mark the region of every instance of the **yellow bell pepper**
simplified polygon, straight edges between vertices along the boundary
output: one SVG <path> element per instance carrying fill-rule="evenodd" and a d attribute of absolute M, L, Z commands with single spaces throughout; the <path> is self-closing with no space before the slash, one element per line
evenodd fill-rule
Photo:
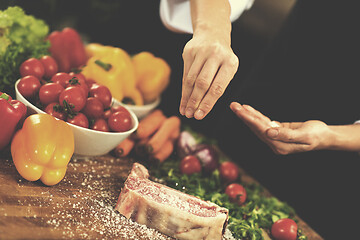
<path fill-rule="evenodd" d="M 157 99 L 166 88 L 169 85 L 171 69 L 167 62 L 163 59 L 155 56 L 149 52 L 141 52 L 132 57 L 132 61 L 134 65 L 136 78 L 136 87 L 139 89 L 143 96 L 144 102 L 148 103 L 152 102 Z"/>
<path fill-rule="evenodd" d="M 16 132 L 11 144 L 11 152 L 14 164 L 20 175 L 27 180 L 32 181 L 41 180 L 44 184 L 49 186 L 57 184 L 64 178 L 67 168 L 67 166 L 74 152 L 74 135 L 69 125 L 62 120 L 58 120 L 47 114 L 32 114 L 25 121 L 22 128 Z"/>
<path fill-rule="evenodd" d="M 134 68 L 132 64 L 131 58 L 127 52 L 117 47 L 106 46 L 95 43 L 91 43 L 86 46 L 86 51 L 89 58 L 86 65 L 82 70 L 82 74 L 88 79 L 92 79 L 97 82 L 108 87 L 112 95 L 116 100 L 121 101 L 125 98 L 129 98 L 137 105 L 143 105 L 143 99 L 141 93 L 136 87 Z"/>

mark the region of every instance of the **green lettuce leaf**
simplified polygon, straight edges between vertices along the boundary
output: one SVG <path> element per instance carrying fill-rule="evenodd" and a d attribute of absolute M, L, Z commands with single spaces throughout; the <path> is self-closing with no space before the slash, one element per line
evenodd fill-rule
<path fill-rule="evenodd" d="M 45 40 L 49 32 L 49 27 L 42 19 L 37 19 L 31 15 L 27 15 L 22 8 L 15 6 L 13 7 L 9 7 L 5 10 L 0 12 L 0 74 L 1 72 L 0 81 L 0 91 L 12 93 L 14 90 L 14 84 L 20 76 L 19 72 L 19 68 L 22 62 L 29 58 L 33 57 L 38 58 L 44 55 L 49 54 L 48 49 L 50 46 L 50 42 Z"/>

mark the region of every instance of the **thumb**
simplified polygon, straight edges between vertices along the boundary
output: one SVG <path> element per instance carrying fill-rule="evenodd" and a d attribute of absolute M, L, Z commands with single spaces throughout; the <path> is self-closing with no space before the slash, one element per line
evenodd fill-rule
<path fill-rule="evenodd" d="M 278 127 L 276 128 L 270 128 L 266 130 L 266 136 L 274 140 L 276 140 L 289 143 L 304 143 L 303 140 L 303 136 L 304 134 L 300 131 L 288 128 Z"/>
<path fill-rule="evenodd" d="M 269 138 L 274 139 L 276 139 L 278 137 L 279 133 L 279 128 L 269 128 L 266 132 L 266 134 Z"/>

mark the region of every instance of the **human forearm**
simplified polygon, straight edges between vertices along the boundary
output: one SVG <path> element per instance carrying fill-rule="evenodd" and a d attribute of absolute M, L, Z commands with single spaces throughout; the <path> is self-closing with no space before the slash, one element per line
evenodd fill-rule
<path fill-rule="evenodd" d="M 275 153 L 284 155 L 299 152 L 304 152 L 316 150 L 335 150 L 360 152 L 360 124 L 340 125 L 330 125 L 318 120 L 311 120 L 304 122 L 275 122 L 252 107 L 247 105 L 242 105 L 236 102 L 232 102 L 230 107 L 235 114 L 263 141 L 270 146 L 270 147 Z"/>
<path fill-rule="evenodd" d="M 360 124 L 353 124 L 349 125 L 335 125 L 329 126 L 330 134 L 330 136 L 327 144 L 328 146 L 327 148 L 331 150 L 355 151 L 360 152 Z"/>
<path fill-rule="evenodd" d="M 239 62 L 238 58 L 234 53 L 231 47 L 231 33 L 230 6 L 228 0 L 191 0 L 191 5 L 192 21 L 194 32 L 193 37 L 185 46 L 183 52 L 184 68 L 182 86 L 182 95 L 179 110 L 181 114 L 189 118 L 193 117 L 198 120 L 202 119 L 209 113 L 216 102 L 222 95 L 238 69 Z"/>
<path fill-rule="evenodd" d="M 230 20 L 231 8 L 228 0 L 190 0 L 191 11 L 192 23 L 194 32 L 194 36 L 195 35 L 204 31 L 210 31 L 218 33 L 223 35 L 229 45 L 231 41 L 231 22 Z"/>

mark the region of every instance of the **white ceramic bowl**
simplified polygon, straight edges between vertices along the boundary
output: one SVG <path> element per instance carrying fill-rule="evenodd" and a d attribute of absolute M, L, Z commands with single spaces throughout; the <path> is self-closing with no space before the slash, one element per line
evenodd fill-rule
<path fill-rule="evenodd" d="M 152 103 L 140 106 L 134 105 L 125 104 L 115 99 L 113 99 L 113 104 L 116 105 L 120 105 L 124 106 L 134 112 L 138 119 L 142 119 L 143 118 L 147 115 L 153 110 L 160 104 L 161 98 L 159 97 L 153 102 Z"/>
<path fill-rule="evenodd" d="M 74 153 L 76 154 L 88 156 L 97 156 L 106 154 L 116 147 L 118 144 L 126 138 L 137 129 L 138 125 L 138 119 L 132 110 L 125 106 L 130 113 L 133 123 L 133 127 L 129 131 L 123 132 L 107 132 L 97 131 L 85 128 L 70 123 L 66 123 L 71 126 L 74 136 L 75 148 Z M 46 114 L 45 112 L 35 106 L 22 96 L 19 92 L 17 88 L 18 82 L 21 80 L 18 80 L 15 85 L 16 99 L 24 103 L 28 107 L 28 111 L 30 114 L 37 113 L 41 113 Z"/>

